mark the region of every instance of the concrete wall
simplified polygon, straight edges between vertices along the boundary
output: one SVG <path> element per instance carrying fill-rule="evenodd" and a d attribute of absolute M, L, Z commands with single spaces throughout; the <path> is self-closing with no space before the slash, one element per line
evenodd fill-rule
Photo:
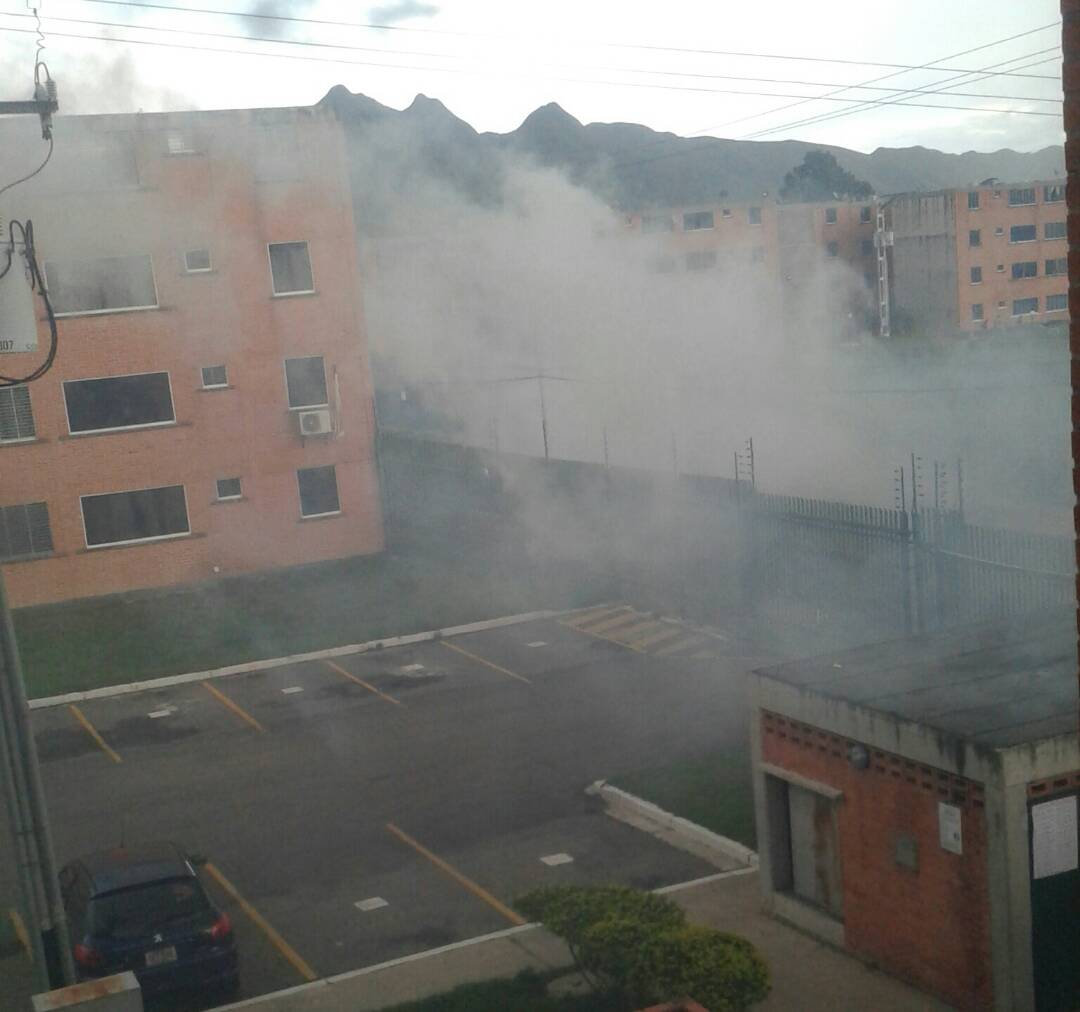
<path fill-rule="evenodd" d="M 955 327 L 957 316 L 957 282 L 955 200 L 950 192 L 927 194 L 905 194 L 892 198 L 887 205 L 887 226 L 893 231 L 895 244 L 890 255 L 890 277 L 894 330 L 900 333 L 907 323 L 920 332 L 935 334 Z"/>

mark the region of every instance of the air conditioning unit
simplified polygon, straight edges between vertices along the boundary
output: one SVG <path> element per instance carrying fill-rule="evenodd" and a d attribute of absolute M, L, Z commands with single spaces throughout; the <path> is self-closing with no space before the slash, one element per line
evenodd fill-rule
<path fill-rule="evenodd" d="M 331 412 L 327 409 L 319 409 L 315 410 L 301 411 L 297 413 L 297 422 L 299 433 L 302 437 L 317 436 L 323 436 L 331 434 L 333 430 Z"/>

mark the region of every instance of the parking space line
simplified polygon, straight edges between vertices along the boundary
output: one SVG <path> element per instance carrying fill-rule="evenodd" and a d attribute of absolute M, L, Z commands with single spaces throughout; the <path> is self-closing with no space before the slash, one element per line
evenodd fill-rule
<path fill-rule="evenodd" d="M 524 918 L 502 903 L 479 885 L 450 865 L 392 823 L 387 823 L 386 827 L 389 832 L 429 861 L 464 888 L 516 926 L 520 926 L 528 923 Z"/>
<path fill-rule="evenodd" d="M 398 706 L 405 706 L 401 701 L 389 695 L 382 692 L 374 686 L 353 674 L 333 661 L 327 660 L 323 662 L 332 669 L 344 677 L 384 700 Z"/>
<path fill-rule="evenodd" d="M 634 641 L 636 646 L 643 648 L 651 647 L 684 634 L 685 630 L 682 627 L 674 625 L 665 625 L 665 628 Z"/>
<path fill-rule="evenodd" d="M 582 631 L 604 633 L 641 621 L 644 617 L 641 613 L 631 610 L 625 613 L 606 619 L 598 623 L 590 623 L 577 627 Z"/>
<path fill-rule="evenodd" d="M 441 640 L 441 644 L 445 647 L 454 651 L 476 662 L 515 679 L 528 684 L 532 684 L 530 679 L 492 662 L 457 645 Z"/>
<path fill-rule="evenodd" d="M 12 907 L 9 911 L 9 918 L 11 922 L 14 933 L 28 959 L 33 960 L 33 955 L 28 931 L 24 922 L 18 910 Z"/>
<path fill-rule="evenodd" d="M 265 733 L 266 729 L 256 718 L 210 683 L 205 681 L 201 683 L 205 690 L 244 722 L 257 731 Z"/>
<path fill-rule="evenodd" d="M 645 652 L 642 648 L 632 643 L 616 639 L 610 636 L 580 628 L 575 628 L 576 631 L 585 635 L 599 639 L 636 652 L 641 653 Z"/>
<path fill-rule="evenodd" d="M 318 976 L 312 968 L 280 935 L 269 923 L 236 889 L 214 864 L 208 862 L 202 867 L 215 881 L 240 907 L 247 916 L 262 932 L 288 963 L 307 981 L 315 981 Z"/>
<path fill-rule="evenodd" d="M 580 624 L 587 624 L 612 615 L 618 611 L 624 610 L 627 606 L 623 604 L 589 609 L 575 613 L 563 619 L 561 623 L 574 627 Z"/>
<path fill-rule="evenodd" d="M 105 754 L 115 763 L 121 763 L 122 759 L 106 742 L 94 726 L 79 708 L 73 704 L 69 704 L 69 708 L 76 719 Z"/>

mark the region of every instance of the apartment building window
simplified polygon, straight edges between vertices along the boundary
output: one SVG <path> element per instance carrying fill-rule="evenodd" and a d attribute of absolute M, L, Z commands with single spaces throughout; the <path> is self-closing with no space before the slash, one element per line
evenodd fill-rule
<path fill-rule="evenodd" d="M 1014 280 L 1037 277 L 1037 261 L 1028 261 L 1026 262 L 1014 262 L 1012 265 L 1012 279 Z"/>
<path fill-rule="evenodd" d="M 301 516 L 305 518 L 332 515 L 340 512 L 340 506 L 335 466 L 329 466 L 301 469 L 297 471 Z"/>
<path fill-rule="evenodd" d="M 712 211 L 704 211 L 700 212 L 692 212 L 684 213 L 683 218 L 683 230 L 688 231 L 712 229 L 714 226 L 714 216 Z"/>
<path fill-rule="evenodd" d="M 1036 192 L 1034 188 L 1015 188 L 1008 191 L 1008 202 L 1009 206 L 1021 206 L 1032 205 L 1036 203 Z"/>
<path fill-rule="evenodd" d="M 1009 239 L 1010 243 L 1018 243 L 1035 241 L 1037 237 L 1036 226 L 1033 224 L 1029 225 L 1018 225 L 1010 227 L 1010 235 Z"/>
<path fill-rule="evenodd" d="M 184 485 L 174 485 L 146 489 L 80 496 L 87 548 L 93 548 L 160 540 L 188 535 L 190 531 Z"/>
<path fill-rule="evenodd" d="M 1044 226 L 1044 238 L 1048 240 L 1059 239 L 1065 239 L 1067 236 L 1067 229 L 1065 220 L 1058 222 L 1047 222 Z"/>
<path fill-rule="evenodd" d="M 996 226 L 994 232 L 995 236 L 1000 237 L 1004 235 L 1004 226 Z"/>
<path fill-rule="evenodd" d="M 969 210 L 978 210 L 980 207 L 980 195 L 979 191 L 969 191 L 967 195 L 967 205 Z"/>
<path fill-rule="evenodd" d="M 748 224 L 753 225 L 762 225 L 762 211 L 761 207 L 750 207 L 748 210 Z"/>
<path fill-rule="evenodd" d="M 1056 184 L 1050 184 L 1043 187 L 1043 198 L 1045 203 L 1052 203 L 1063 202 L 1065 199 L 1065 189 L 1064 185 Z"/>
<path fill-rule="evenodd" d="M 1056 258 L 1045 260 L 1044 267 L 1044 272 L 1045 276 L 1066 276 L 1068 272 L 1067 262 L 1067 258 Z"/>
<path fill-rule="evenodd" d="M 1012 309 L 1012 315 L 1015 317 L 1038 313 L 1039 307 L 1039 301 L 1038 297 L 1030 297 L 1032 298 L 1019 299 L 1013 300 Z"/>
<path fill-rule="evenodd" d="M 178 131 L 169 131 L 166 136 L 166 150 L 169 155 L 183 155 L 196 153 L 191 140 L 188 135 Z"/>
<path fill-rule="evenodd" d="M 201 368 L 202 389 L 220 389 L 228 386 L 228 379 L 226 365 L 214 365 Z"/>
<path fill-rule="evenodd" d="M 868 205 L 864 205 L 860 207 L 860 215 L 859 219 L 860 223 L 865 224 L 870 223 L 872 219 L 872 208 Z"/>
<path fill-rule="evenodd" d="M 673 218 L 669 215 L 642 215 L 641 220 L 641 228 L 643 233 L 647 234 L 673 231 L 674 225 Z"/>
<path fill-rule="evenodd" d="M 216 496 L 218 501 L 224 501 L 237 500 L 242 497 L 242 485 L 240 477 L 231 477 L 216 479 Z"/>
<path fill-rule="evenodd" d="M 211 254 L 209 249 L 197 249 L 186 251 L 184 255 L 185 273 L 205 273 L 212 271 L 212 263 Z"/>
<path fill-rule="evenodd" d="M 1068 307 L 1068 297 L 1066 293 L 1047 295 L 1045 308 L 1047 312 L 1065 311 Z"/>
<path fill-rule="evenodd" d="M 0 387 L 0 442 L 15 442 L 35 439 L 36 433 L 28 385 Z"/>
<path fill-rule="evenodd" d="M 294 242 L 272 243 L 268 245 L 274 295 L 306 294 L 315 291 L 307 241 Z"/>
<path fill-rule="evenodd" d="M 168 372 L 158 372 L 63 382 L 63 386 L 69 429 L 72 434 L 98 433 L 131 428 L 170 424 L 176 421 Z"/>
<path fill-rule="evenodd" d="M 997 310 L 1004 310 L 1006 307 L 1006 303 L 1003 299 L 997 303 Z"/>
<path fill-rule="evenodd" d="M 54 313 L 59 316 L 157 308 L 158 300 L 151 258 L 148 254 L 116 257 L 104 257 L 86 260 L 46 260 L 45 272 Z"/>
<path fill-rule="evenodd" d="M 971 305 L 971 321 L 981 321 L 984 319 L 983 304 L 980 303 Z"/>
<path fill-rule="evenodd" d="M 995 271 L 999 273 L 1004 273 L 1005 269 L 1005 264 L 999 264 L 995 266 Z"/>
<path fill-rule="evenodd" d="M 717 262 L 717 252 L 709 250 L 707 251 L 694 251 L 688 252 L 685 256 L 685 264 L 688 271 L 709 269 L 715 267 Z"/>
<path fill-rule="evenodd" d="M 732 212 L 730 208 L 723 208 L 721 212 L 721 218 L 728 219 L 732 217 Z"/>
<path fill-rule="evenodd" d="M 826 249 L 828 258 L 837 258 L 839 255 L 839 243 L 835 241 L 830 241 L 827 245 Z"/>
<path fill-rule="evenodd" d="M 874 247 L 873 240 L 867 239 L 863 239 L 860 244 L 861 254 L 864 256 L 872 255 L 874 251 Z"/>
<path fill-rule="evenodd" d="M 974 229 L 969 231 L 969 247 L 981 247 L 981 229 Z"/>
<path fill-rule="evenodd" d="M 51 554 L 54 549 L 47 505 L 44 501 L 0 507 L 0 562 Z"/>
<path fill-rule="evenodd" d="M 308 357 L 285 359 L 285 369 L 289 408 L 294 409 L 328 406 L 328 401 L 324 362 L 322 355 Z"/>
<path fill-rule="evenodd" d="M 982 284 L 982 269 L 980 265 L 979 267 L 970 267 L 970 284 Z"/>
<path fill-rule="evenodd" d="M 825 209 L 824 218 L 825 224 L 837 224 L 837 208 L 833 207 L 829 207 Z"/>

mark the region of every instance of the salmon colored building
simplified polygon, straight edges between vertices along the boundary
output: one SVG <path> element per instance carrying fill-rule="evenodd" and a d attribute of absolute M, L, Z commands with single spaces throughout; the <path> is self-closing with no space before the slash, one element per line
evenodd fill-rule
<path fill-rule="evenodd" d="M 362 313 L 358 259 L 342 131 L 330 112 L 292 109 L 65 118 L 55 124 L 55 154 L 39 176 L 5 194 L 0 210 L 4 219 L 31 220 L 57 323 L 58 351 L 52 369 L 31 384 L 0 389 L 0 561 L 13 605 L 26 605 L 168 585 L 376 552 L 384 546 L 374 443 L 373 394 Z M 45 152 L 41 140 L 9 122 L 5 127 L 4 177 L 15 177 Z M 38 351 L 0 356 L 0 372 L 23 376 L 41 362 L 49 342 L 48 322 L 37 299 Z"/>

